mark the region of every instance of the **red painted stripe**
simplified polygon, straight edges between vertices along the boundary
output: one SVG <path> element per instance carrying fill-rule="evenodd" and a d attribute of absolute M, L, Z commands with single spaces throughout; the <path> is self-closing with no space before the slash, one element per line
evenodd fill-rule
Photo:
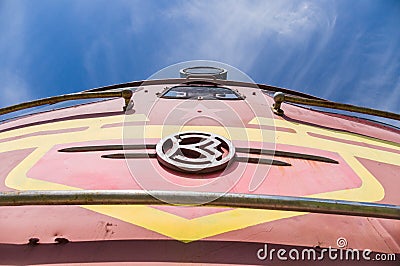
<path fill-rule="evenodd" d="M 34 136 L 38 136 L 49 135 L 66 133 L 83 131 L 89 128 L 89 127 L 85 126 L 87 127 L 70 128 L 66 129 L 53 130 L 39 131 L 27 134 L 16 136 L 11 137 L 2 139 L 0 139 L 0 143 L 26 138 Z"/>
<path fill-rule="evenodd" d="M 265 130 L 277 131 L 289 133 L 297 133 L 294 129 L 285 127 L 272 126 L 264 125 L 251 124 L 247 125 L 247 128 L 253 128 Z"/>
<path fill-rule="evenodd" d="M 142 125 L 143 126 L 144 121 L 134 121 L 132 122 L 123 122 L 115 123 L 105 124 L 100 127 L 103 128 L 112 128 L 116 127 L 131 126 L 138 126 Z"/>
<path fill-rule="evenodd" d="M 307 133 L 307 134 L 313 137 L 329 140 L 342 143 L 348 144 L 365 147 L 371 148 L 383 151 L 387 151 L 389 152 L 396 153 L 400 154 L 400 150 L 393 149 L 379 146 L 362 142 L 355 141 L 342 139 L 329 136 L 308 132 Z"/>
<path fill-rule="evenodd" d="M 13 190 L 5 185 L 5 180 L 9 173 L 28 156 L 36 149 L 34 148 L 29 148 L 27 149 L 23 149 L 4 152 L 0 153 L 0 190 L 3 191 L 8 191 Z"/>

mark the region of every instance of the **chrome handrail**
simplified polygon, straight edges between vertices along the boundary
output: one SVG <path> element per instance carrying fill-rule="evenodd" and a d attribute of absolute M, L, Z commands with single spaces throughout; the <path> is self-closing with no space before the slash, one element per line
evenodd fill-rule
<path fill-rule="evenodd" d="M 369 108 L 346 104 L 323 100 L 311 99 L 300 97 L 295 97 L 287 95 L 281 92 L 274 93 L 274 99 L 275 103 L 273 106 L 273 110 L 276 114 L 283 115 L 284 112 L 281 108 L 281 104 L 284 102 L 294 103 L 297 104 L 322 107 L 333 109 L 341 110 L 360 113 L 382 117 L 391 119 L 396 120 L 400 120 L 400 114 Z"/>
<path fill-rule="evenodd" d="M 49 104 L 53 104 L 65 101 L 74 100 L 88 99 L 99 98 L 111 98 L 120 97 L 124 98 L 125 102 L 124 111 L 130 103 L 130 100 L 133 94 L 131 90 L 123 90 L 121 91 L 116 91 L 94 92 L 88 92 L 69 94 L 50 97 L 23 103 L 18 104 L 2 108 L 0 108 L 0 116 L 5 114 L 22 110 L 30 108 Z"/>
<path fill-rule="evenodd" d="M 291 211 L 317 213 L 356 216 L 370 217 L 392 219 L 400 220 L 400 206 L 396 205 L 338 200 L 300 197 L 268 195 L 204 192 L 178 191 L 151 191 L 149 192 L 141 190 L 73 190 L 69 191 L 26 191 L 4 192 L 0 192 L 0 206 L 46 205 L 191 205 L 220 207 Z"/>

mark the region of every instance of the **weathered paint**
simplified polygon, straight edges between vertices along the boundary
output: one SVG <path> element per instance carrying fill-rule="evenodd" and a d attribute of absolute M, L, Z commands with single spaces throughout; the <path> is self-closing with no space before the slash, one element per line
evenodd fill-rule
<path fill-rule="evenodd" d="M 140 143 L 156 143 L 164 134 L 192 130 L 206 131 L 225 136 L 238 146 L 260 147 L 268 134 L 274 131 L 277 149 L 294 152 L 304 152 L 339 160 L 339 165 L 284 158 L 294 166 L 288 168 L 272 167 L 266 180 L 254 193 L 293 195 L 333 199 L 400 204 L 400 200 L 395 189 L 395 179 L 387 180 L 387 173 L 393 173 L 393 167 L 400 167 L 400 132 L 362 123 L 284 104 L 286 117 L 255 117 L 242 102 L 229 102 L 229 107 L 241 113 L 241 121 L 230 119 L 230 114 L 222 108 L 209 106 L 204 102 L 194 101 L 182 111 L 191 122 L 181 126 L 180 122 L 163 124 L 163 110 L 169 110 L 170 100 L 162 100 L 157 103 L 157 111 L 149 114 L 147 105 L 154 103 L 154 92 L 140 98 L 144 91 L 140 90 L 135 94 L 136 100 L 135 113 L 130 115 L 130 120 L 124 125 L 124 115 L 120 112 L 121 100 L 112 100 L 29 116 L 0 125 L 0 163 L 7 161 L 11 153 L 21 153 L 15 164 L 3 171 L 2 182 L 6 185 L 1 189 L 30 190 L 133 189 L 140 188 L 130 174 L 124 160 L 116 160 L 99 158 L 105 152 L 77 153 L 58 153 L 59 149 L 72 146 L 122 144 L 123 126 L 130 127 L 134 133 L 130 137 Z M 292 212 L 239 209 L 200 208 L 190 207 L 117 206 L 91 206 L 71 207 L 2 207 L 0 219 L 0 242 L 12 244 L 26 243 L 30 237 L 39 237 L 42 243 L 51 243 L 58 234 L 72 241 L 87 241 L 135 239 L 147 239 L 160 240 L 175 239 L 186 243 L 201 240 L 270 243 L 300 246 L 333 246 L 338 237 L 346 237 L 352 248 L 368 248 L 378 252 L 400 252 L 400 222 L 395 221 Z M 240 163 L 237 171 L 244 170 L 243 178 L 230 192 L 248 192 L 249 174 L 254 172 L 255 165 Z M 171 173 L 159 167 L 155 158 L 138 162 L 138 164 L 153 165 L 155 170 L 142 169 L 138 174 L 152 174 L 156 171 L 174 178 Z M 193 119 L 200 114 L 223 119 L 225 128 L 206 119 Z M 252 89 L 238 88 L 247 96 L 247 102 L 252 103 Z M 150 86 L 149 92 L 160 91 L 163 86 Z M 265 96 L 265 109 L 272 105 L 272 100 Z M 185 182 L 202 182 L 187 178 Z M 392 165 L 389 171 L 386 167 L 379 168 L 383 165 Z M 5 233 L 20 230 L 15 234 Z M 194 111 L 190 113 L 190 105 Z"/>

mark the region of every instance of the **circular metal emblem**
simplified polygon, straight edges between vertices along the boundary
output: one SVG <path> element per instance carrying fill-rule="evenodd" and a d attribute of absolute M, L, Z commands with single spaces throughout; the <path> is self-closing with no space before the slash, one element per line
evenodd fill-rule
<path fill-rule="evenodd" d="M 234 147 L 230 141 L 223 137 L 212 133 L 204 132 L 191 131 L 189 132 L 183 132 L 172 134 L 161 140 L 156 146 L 157 158 L 160 163 L 166 167 L 177 171 L 193 173 L 207 173 L 219 170 L 224 169 L 230 161 L 235 155 L 235 151 Z"/>

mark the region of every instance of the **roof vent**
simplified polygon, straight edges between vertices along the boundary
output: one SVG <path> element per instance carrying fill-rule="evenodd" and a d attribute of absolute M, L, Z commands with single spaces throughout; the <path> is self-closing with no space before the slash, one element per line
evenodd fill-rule
<path fill-rule="evenodd" d="M 180 77 L 183 78 L 207 78 L 212 77 L 213 79 L 217 79 L 226 80 L 227 78 L 227 70 L 222 68 L 207 66 L 198 66 L 196 67 L 191 67 L 185 68 L 180 70 Z"/>

